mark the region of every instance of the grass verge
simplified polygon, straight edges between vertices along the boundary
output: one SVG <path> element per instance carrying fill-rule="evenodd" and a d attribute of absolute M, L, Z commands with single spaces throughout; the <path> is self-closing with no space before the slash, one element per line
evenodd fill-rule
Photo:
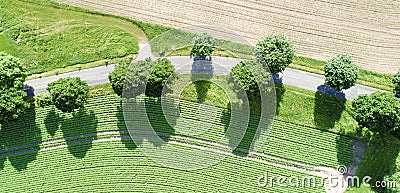
<path fill-rule="evenodd" d="M 46 77 L 57 75 L 65 73 L 77 71 L 101 66 L 105 66 L 106 65 L 106 61 L 108 61 L 108 64 L 116 64 L 127 61 L 133 61 L 131 60 L 137 56 L 133 54 L 134 55 L 129 55 L 121 58 L 117 58 L 108 60 L 103 60 L 82 64 L 77 64 L 72 66 L 68 66 L 64 68 L 61 68 L 48 71 L 43 73 L 37 74 L 33 74 L 27 77 L 27 80 L 29 80 Z"/>
<path fill-rule="evenodd" d="M 385 74 L 371 71 L 359 68 L 359 78 L 357 82 L 359 84 L 392 92 L 394 88 L 394 86 L 392 83 L 393 75 L 389 74 Z M 289 67 L 296 69 L 305 71 L 318 74 L 324 75 L 324 66 L 326 62 L 324 61 L 314 59 L 300 56 L 295 56 L 293 62 Z"/>

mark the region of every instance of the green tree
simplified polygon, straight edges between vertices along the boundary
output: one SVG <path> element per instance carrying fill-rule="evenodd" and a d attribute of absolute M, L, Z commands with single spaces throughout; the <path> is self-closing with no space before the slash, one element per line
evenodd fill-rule
<path fill-rule="evenodd" d="M 215 43 L 215 39 L 210 35 L 206 33 L 203 33 L 193 38 L 192 47 L 190 55 L 193 56 L 197 56 L 201 58 L 203 58 L 207 56 L 210 56 L 214 50 Z"/>
<path fill-rule="evenodd" d="M 22 89 L 22 87 L 26 78 L 27 77 L 25 68 L 22 63 L 20 59 L 17 58 L 7 54 L 3 52 L 0 52 L 0 78 L 1 76 L 0 82 L 1 88 L 11 88 L 13 87 Z"/>
<path fill-rule="evenodd" d="M 242 91 L 245 91 L 250 101 L 251 100 L 259 100 L 260 94 L 260 87 L 263 92 L 268 90 L 269 81 L 271 76 L 258 61 L 252 60 L 244 60 L 232 68 L 230 73 L 228 76 L 228 80 L 231 84 L 233 90 L 238 93 Z"/>
<path fill-rule="evenodd" d="M 354 114 L 355 119 L 361 127 L 365 127 L 374 132 L 383 133 L 387 133 L 395 131 L 399 127 L 400 123 L 400 100 L 392 96 L 392 94 L 384 92 L 376 92 L 370 95 L 361 95 L 356 99 L 352 103 Z"/>
<path fill-rule="evenodd" d="M 270 72 L 274 74 L 284 71 L 287 66 L 292 63 L 295 52 L 295 49 L 292 44 L 285 36 L 279 35 L 275 35 L 273 36 L 267 36 L 259 40 L 255 47 L 255 55 L 259 62 L 269 68 Z"/>
<path fill-rule="evenodd" d="M 64 112 L 72 112 L 76 109 L 84 107 L 84 105 L 88 99 L 89 86 L 86 81 L 82 81 L 78 76 L 73 78 L 62 78 L 58 80 L 48 84 L 47 90 L 49 91 L 53 104 L 60 110 Z"/>
<path fill-rule="evenodd" d="M 161 96 L 164 85 L 167 90 L 167 91 L 171 90 L 171 84 L 177 79 L 177 75 L 175 69 L 175 68 L 170 61 L 164 58 L 162 59 L 158 59 L 155 63 L 155 67 L 152 73 L 151 73 L 146 86 L 146 96 L 159 97 Z"/>
<path fill-rule="evenodd" d="M 9 89 L 1 90 L 0 93 L 0 123 L 2 123 L 15 119 L 28 108 L 30 107 L 29 103 L 26 100 L 26 94 L 22 89 L 10 88 Z"/>
<path fill-rule="evenodd" d="M 395 86 L 394 92 L 395 91 L 396 93 L 400 93 L 400 71 L 398 71 L 394 76 L 394 77 L 392 81 L 392 82 Z"/>
<path fill-rule="evenodd" d="M 346 55 L 340 55 L 328 61 L 324 68 L 325 72 L 326 83 L 331 87 L 337 91 L 342 91 L 340 90 L 348 89 L 355 85 L 356 82 L 358 78 L 358 68 L 352 60 L 350 56 Z"/>
<path fill-rule="evenodd" d="M 21 61 L 17 58 L 7 54 L 3 52 L 0 52 L 0 123 L 9 121 L 16 118 L 29 107 L 29 103 L 26 99 L 26 93 L 22 90 L 24 82 L 26 78 L 26 71 Z"/>
<path fill-rule="evenodd" d="M 164 58 L 153 61 L 149 58 L 146 59 L 138 62 L 128 68 L 125 82 L 123 90 L 124 90 L 124 97 L 135 97 L 141 94 L 145 94 L 147 96 L 157 97 L 161 96 L 164 85 L 167 89 L 171 89 L 171 83 L 177 79 L 174 66 L 172 65 L 170 61 Z"/>
<path fill-rule="evenodd" d="M 125 62 L 116 66 L 113 72 L 108 75 L 108 78 L 114 91 L 118 96 L 122 96 L 123 87 L 125 82 L 126 73 L 130 63 L 129 62 Z"/>

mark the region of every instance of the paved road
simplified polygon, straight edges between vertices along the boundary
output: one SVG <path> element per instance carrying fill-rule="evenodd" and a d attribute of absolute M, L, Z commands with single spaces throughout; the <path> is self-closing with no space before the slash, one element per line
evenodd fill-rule
<path fill-rule="evenodd" d="M 351 100 L 358 97 L 361 94 L 370 94 L 379 90 L 361 85 L 356 85 L 350 89 L 346 90 L 342 93 L 337 92 L 324 84 L 325 80 L 324 76 L 293 69 L 287 68 L 284 72 L 274 76 L 274 80 L 277 82 L 281 82 L 285 84 L 302 88 L 325 93 Z M 166 57 L 172 62 L 179 73 L 200 73 L 227 74 L 233 66 L 240 62 L 240 59 L 221 57 L 213 57 L 209 60 L 195 61 L 194 59 L 187 56 L 175 56 L 173 57 Z M 103 66 L 54 76 L 27 81 L 26 83 L 35 89 L 35 94 L 47 92 L 46 88 L 48 83 L 52 82 L 60 78 L 71 77 L 79 77 L 83 80 L 87 81 L 89 85 L 99 84 L 108 82 L 108 74 L 114 70 L 115 65 L 108 65 L 107 67 Z M 140 52 L 135 60 L 141 60 L 147 57 L 155 58 L 151 53 L 150 47 L 142 44 L 140 45 Z"/>

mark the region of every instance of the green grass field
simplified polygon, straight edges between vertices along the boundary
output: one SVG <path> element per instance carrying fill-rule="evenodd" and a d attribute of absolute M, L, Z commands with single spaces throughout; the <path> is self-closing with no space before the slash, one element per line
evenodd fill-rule
<path fill-rule="evenodd" d="M 343 99 L 325 94 L 307 90 L 291 86 L 275 83 L 277 101 L 276 118 L 280 120 L 310 127 L 313 127 L 328 131 L 342 134 L 363 140 L 368 140 L 370 137 L 369 133 L 358 129 L 358 125 L 352 116 L 351 109 L 351 101 L 347 101 Z M 214 75 L 209 80 L 215 83 L 200 81 L 193 84 L 185 85 L 185 82 L 190 80 L 191 75 L 180 75 L 181 81 L 177 81 L 177 84 L 174 86 L 176 91 L 182 91 L 182 93 L 175 92 L 170 96 L 190 101 L 204 103 L 225 108 L 229 108 L 229 99 L 227 95 L 220 87 L 229 88 L 225 75 Z M 92 87 L 92 95 L 97 96 L 113 94 L 110 83 L 105 84 Z M 229 89 L 225 91 L 231 96 L 235 95 L 233 91 Z M 256 104 L 252 110 L 255 112 L 261 112 Z M 234 97 L 232 102 L 238 102 Z"/>
<path fill-rule="evenodd" d="M 17 53 L 17 47 L 16 43 L 12 39 L 1 33 L 0 34 L 0 51 L 6 52 L 12 55 L 16 55 Z"/>
<path fill-rule="evenodd" d="M 155 56 L 160 56 L 160 53 L 164 53 L 163 56 L 169 56 L 190 55 L 192 41 L 196 34 L 178 29 L 172 29 L 161 33 L 157 36 L 151 39 L 150 44 L 152 48 L 152 51 Z M 216 39 L 215 48 L 217 49 L 213 55 L 220 56 L 226 56 L 238 58 L 252 58 L 253 52 L 253 47 L 249 45 L 240 44 L 225 40 L 220 39 Z"/>
<path fill-rule="evenodd" d="M 37 108 L 27 111 L 20 119 L 1 126 L 0 179 L 5 182 L 1 187 L 2 191 L 55 191 L 59 192 L 82 191 L 88 190 L 95 191 L 105 190 L 113 192 L 128 191 L 207 191 L 212 191 L 217 188 L 222 191 L 251 192 L 263 191 L 272 192 L 281 191 L 304 192 L 305 188 L 258 187 L 256 179 L 266 171 L 271 175 L 296 176 L 302 177 L 307 174 L 296 171 L 250 160 L 239 156 L 230 156 L 214 166 L 205 169 L 188 172 L 165 168 L 147 158 L 137 150 L 127 134 L 118 97 L 114 96 L 92 98 L 85 108 L 74 113 L 62 113 L 53 107 Z M 346 137 L 316 129 L 276 120 L 266 143 L 260 151 L 265 155 L 257 158 L 271 162 L 294 166 L 297 161 L 317 166 L 325 166 L 334 167 L 338 164 L 348 164 L 352 157 L 350 156 L 352 140 Z M 215 119 L 208 131 L 194 138 L 184 137 L 178 132 L 173 132 L 165 127 L 166 122 L 159 114 L 159 103 L 150 103 L 148 115 L 156 131 L 161 132 L 169 131 L 168 137 L 169 141 L 173 141 L 205 146 L 211 141 L 215 141 L 223 132 L 227 119 Z M 211 123 L 201 122 L 194 116 L 192 110 L 198 103 L 181 101 L 181 116 L 177 122 L 178 127 L 186 126 L 185 122 L 196 122 L 200 125 L 206 125 Z M 307 189 L 307 192 L 324 192 L 324 187 Z M 217 112 L 224 113 L 222 108 L 214 107 Z M 246 135 L 244 141 L 251 139 L 252 135 Z M 273 158 L 266 155 L 279 156 Z"/>
<path fill-rule="evenodd" d="M 138 40 L 141 41 L 146 38 L 142 31 L 135 25 L 130 22 L 116 18 L 57 8 L 51 6 L 22 1 L 13 1 L 1 0 L 0 5 L 2 10 L 0 13 L 1 22 L 0 23 L 0 42 L 5 42 L 8 44 L 1 44 L 0 49 L 18 57 L 22 59 L 27 66 L 28 74 L 34 74 L 78 64 L 83 64 L 100 60 L 118 58 L 138 53 Z"/>

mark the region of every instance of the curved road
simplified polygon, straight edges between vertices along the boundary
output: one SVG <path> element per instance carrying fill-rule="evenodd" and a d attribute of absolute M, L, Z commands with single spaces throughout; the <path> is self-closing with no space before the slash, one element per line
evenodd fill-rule
<path fill-rule="evenodd" d="M 287 68 L 284 72 L 273 76 L 276 83 L 279 82 L 289 85 L 298 87 L 309 90 L 321 92 L 351 100 L 358 97 L 361 94 L 370 94 L 380 90 L 358 84 L 342 93 L 334 91 L 334 90 L 324 84 L 325 80 L 324 76 L 298 70 Z M 200 72 L 216 74 L 225 74 L 229 73 L 230 69 L 240 62 L 240 59 L 214 56 L 210 60 L 196 61 L 188 56 L 174 56 L 170 57 L 167 57 L 174 65 L 178 73 L 198 73 Z M 26 81 L 26 84 L 32 86 L 35 90 L 35 94 L 47 92 L 46 88 L 48 83 L 52 82 L 60 78 L 71 77 L 79 77 L 83 80 L 87 81 L 89 85 L 101 84 L 108 82 L 108 74 L 114 70 L 115 64 L 98 67 L 48 77 Z M 153 59 L 157 59 L 151 52 L 151 47 L 144 44 L 140 44 L 140 52 L 134 61 L 142 60 L 149 57 Z"/>

